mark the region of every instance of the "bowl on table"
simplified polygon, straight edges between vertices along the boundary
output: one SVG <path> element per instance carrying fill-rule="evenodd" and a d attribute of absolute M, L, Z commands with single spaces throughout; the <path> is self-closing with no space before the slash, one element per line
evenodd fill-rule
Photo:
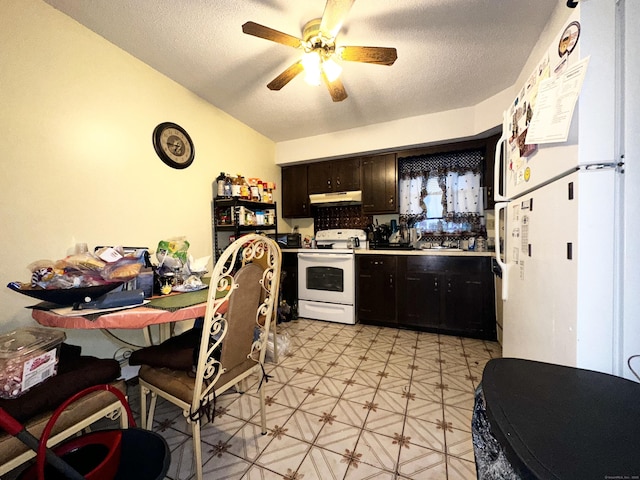
<path fill-rule="evenodd" d="M 27 284 L 22 284 L 19 282 L 11 282 L 6 286 L 14 291 L 33 298 L 43 301 L 55 303 L 62 306 L 71 305 L 88 301 L 87 298 L 94 300 L 122 285 L 124 282 L 112 282 L 93 286 L 62 289 L 50 289 L 34 288 Z"/>

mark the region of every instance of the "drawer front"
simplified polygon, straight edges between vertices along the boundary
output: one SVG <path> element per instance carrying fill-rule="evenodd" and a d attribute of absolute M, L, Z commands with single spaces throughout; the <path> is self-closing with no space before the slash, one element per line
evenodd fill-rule
<path fill-rule="evenodd" d="M 390 272 L 395 270 L 397 260 L 396 257 L 387 255 L 364 255 L 360 256 L 357 256 L 358 260 L 359 271 L 368 272 L 374 271 L 377 272 Z"/>
<path fill-rule="evenodd" d="M 447 256 L 437 256 L 414 256 L 406 258 L 406 266 L 407 272 L 451 273 L 481 273 L 490 272 L 490 257 L 469 257 Z"/>

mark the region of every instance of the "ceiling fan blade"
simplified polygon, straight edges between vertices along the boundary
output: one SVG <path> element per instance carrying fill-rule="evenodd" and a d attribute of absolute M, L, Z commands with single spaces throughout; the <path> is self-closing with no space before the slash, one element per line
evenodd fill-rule
<path fill-rule="evenodd" d="M 338 78 L 331 83 L 326 76 L 323 71 L 322 77 L 332 98 L 333 102 L 339 102 L 345 100 L 348 96 L 344 87 L 340 79 Z"/>
<path fill-rule="evenodd" d="M 387 47 L 368 47 L 347 46 L 343 47 L 340 47 L 340 55 L 342 60 L 377 64 L 384 65 L 392 65 L 397 58 L 397 52 L 395 48 Z"/>
<path fill-rule="evenodd" d="M 303 71 L 303 67 L 300 61 L 290 66 L 267 85 L 270 90 L 280 90 L 296 76 Z"/>
<path fill-rule="evenodd" d="M 293 36 L 270 28 L 250 21 L 245 23 L 242 27 L 244 33 L 282 44 L 297 48 L 301 46 L 301 40 L 298 38 Z"/>
<path fill-rule="evenodd" d="M 340 31 L 345 19 L 355 0 L 327 0 L 327 1 L 320 25 L 320 33 L 327 38 L 334 39 Z"/>

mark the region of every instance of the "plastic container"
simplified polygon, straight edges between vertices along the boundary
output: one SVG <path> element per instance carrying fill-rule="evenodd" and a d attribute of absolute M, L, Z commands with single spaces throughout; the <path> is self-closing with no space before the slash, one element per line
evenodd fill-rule
<path fill-rule="evenodd" d="M 476 248 L 476 238 L 472 236 L 468 238 L 468 250 L 470 251 L 474 251 Z"/>
<path fill-rule="evenodd" d="M 477 238 L 475 247 L 476 251 L 481 252 L 485 252 L 487 249 L 487 242 L 485 238 L 481 236 Z"/>
<path fill-rule="evenodd" d="M 0 398 L 11 399 L 18 397 L 31 388 L 57 373 L 57 369 L 61 344 L 66 338 L 65 332 L 37 327 L 25 327 L 0 336 Z"/>
<path fill-rule="evenodd" d="M 274 225 L 275 221 L 275 210 L 265 210 L 265 225 Z"/>

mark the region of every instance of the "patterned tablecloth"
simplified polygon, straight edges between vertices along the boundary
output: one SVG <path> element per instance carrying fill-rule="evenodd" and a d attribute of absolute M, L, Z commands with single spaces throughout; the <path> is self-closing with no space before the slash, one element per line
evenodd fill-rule
<path fill-rule="evenodd" d="M 73 329 L 139 329 L 154 325 L 193 319 L 204 316 L 206 309 L 206 305 L 209 289 L 199 291 L 174 294 L 152 298 L 150 302 L 142 306 L 103 313 L 99 313 L 83 316 L 69 316 L 61 315 L 51 310 L 42 309 L 42 304 L 34 306 L 32 312 L 32 317 L 40 324 L 44 326 Z"/>

